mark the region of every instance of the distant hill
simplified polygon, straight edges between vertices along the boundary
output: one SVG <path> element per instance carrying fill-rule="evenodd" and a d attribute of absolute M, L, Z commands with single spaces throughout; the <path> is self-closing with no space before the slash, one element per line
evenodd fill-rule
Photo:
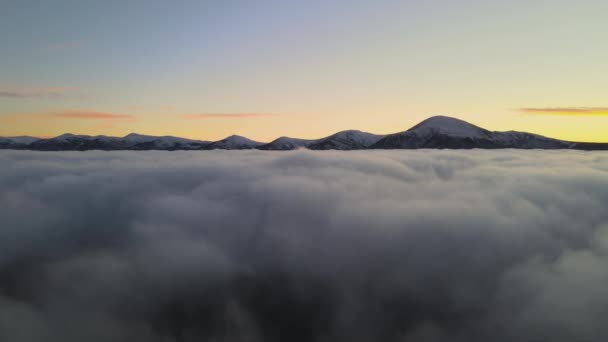
<path fill-rule="evenodd" d="M 508 131 L 504 132 L 487 130 L 459 119 L 446 116 L 433 116 L 405 131 L 387 135 L 380 135 L 354 130 L 341 131 L 324 138 L 315 140 L 281 137 L 269 143 L 257 142 L 241 136 L 233 135 L 221 140 L 212 142 L 168 136 L 151 136 L 132 133 L 124 137 L 94 136 L 67 134 L 48 139 L 42 139 L 24 136 L 16 137 L 0 137 L 0 149 L 13 149 L 46 151 L 123 150 L 211 150 L 215 149 L 230 150 L 256 149 L 263 150 L 293 150 L 303 148 L 314 150 L 353 150 L 376 149 L 485 149 L 565 149 L 588 150 L 608 150 L 608 143 L 589 143 L 564 141 L 524 132 Z"/>

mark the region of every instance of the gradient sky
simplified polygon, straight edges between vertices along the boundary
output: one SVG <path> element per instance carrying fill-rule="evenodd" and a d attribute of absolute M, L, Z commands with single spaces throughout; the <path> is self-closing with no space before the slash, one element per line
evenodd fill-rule
<path fill-rule="evenodd" d="M 67 132 L 86 134 L 124 135 L 130 132 L 159 135 L 171 135 L 212 140 L 236 133 L 267 142 L 281 135 L 315 139 L 345 129 L 358 129 L 376 133 L 391 133 L 404 130 L 430 115 L 452 115 L 492 130 L 523 130 L 563 139 L 608 142 L 608 0 L 453 1 L 315 0 L 301 1 L 279 0 L 154 1 L 120 0 L 0 0 L 0 136 L 25 135 L 52 136 Z"/>

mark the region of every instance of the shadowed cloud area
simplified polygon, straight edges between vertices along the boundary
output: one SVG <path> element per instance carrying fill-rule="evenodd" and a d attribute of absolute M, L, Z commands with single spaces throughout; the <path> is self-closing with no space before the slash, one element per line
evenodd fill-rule
<path fill-rule="evenodd" d="M 600 341 L 608 339 L 608 210 L 608 154 L 573 151 L 418 151 L 296 151 L 281 153 L 257 151 L 157 152 L 58 152 L 0 151 L 0 332 L 0 341 L 55 341 L 398 341 L 464 342 L 477 341 Z"/>

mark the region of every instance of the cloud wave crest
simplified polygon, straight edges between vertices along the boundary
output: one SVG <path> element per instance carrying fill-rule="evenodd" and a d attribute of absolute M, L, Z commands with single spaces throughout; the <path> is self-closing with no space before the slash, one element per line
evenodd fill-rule
<path fill-rule="evenodd" d="M 558 151 L 419 151 L 295 151 L 286 153 L 249 151 L 163 152 L 48 152 L 0 151 L 0 338 L 4 341 L 313 341 L 600 341 L 608 338 L 608 210 L 608 155 L 600 152 Z"/>

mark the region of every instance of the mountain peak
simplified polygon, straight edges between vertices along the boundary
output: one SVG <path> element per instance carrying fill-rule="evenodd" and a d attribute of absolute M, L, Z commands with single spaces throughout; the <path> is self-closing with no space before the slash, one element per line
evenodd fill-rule
<path fill-rule="evenodd" d="M 252 140 L 240 135 L 233 134 L 233 135 L 227 137 L 222 140 L 226 141 L 242 143 L 245 142 L 247 143 L 256 142 Z"/>
<path fill-rule="evenodd" d="M 498 148 L 608 150 L 608 143 L 579 143 L 554 139 L 524 132 L 506 131 L 490 131 L 456 118 L 442 115 L 427 118 L 408 130 L 388 135 L 378 135 L 356 130 L 347 130 L 338 132 L 324 138 L 314 140 L 293 138 L 285 136 L 276 139 L 269 143 L 261 143 L 239 135 L 232 135 L 218 141 L 212 142 L 188 139 L 171 136 L 154 136 L 131 133 L 123 137 L 78 135 L 67 133 L 53 138 L 43 139 L 24 137 L 0 138 L 0 149 L 25 149 L 47 151 L 88 150 L 200 150 L 223 149 L 227 150 L 244 149 L 277 150 L 292 150 L 304 147 L 313 150 L 350 150 L 373 149 L 408 149 L 431 148 L 466 149 L 477 148 L 494 149 Z"/>
<path fill-rule="evenodd" d="M 123 137 L 123 139 L 144 139 L 159 138 L 156 136 L 146 135 L 135 133 L 129 133 L 129 134 Z"/>
<path fill-rule="evenodd" d="M 63 140 L 71 138 L 86 138 L 91 136 L 85 135 L 80 135 L 69 133 L 65 133 L 63 134 L 51 139 L 59 140 Z"/>
<path fill-rule="evenodd" d="M 271 142 L 271 143 L 280 142 L 285 142 L 302 141 L 311 141 L 311 140 L 296 138 L 294 138 L 286 136 L 282 136 L 272 141 Z"/>
<path fill-rule="evenodd" d="M 415 132 L 421 135 L 442 134 L 460 137 L 478 137 L 487 135 L 488 131 L 465 121 L 455 118 L 447 116 L 438 115 L 429 118 L 421 122 L 407 131 L 408 132 Z"/>
<path fill-rule="evenodd" d="M 377 135 L 357 130 L 344 130 L 346 131 L 341 131 L 327 137 L 318 140 L 307 147 L 314 150 L 334 149 L 341 150 L 363 149 L 370 146 L 385 136 Z"/>
<path fill-rule="evenodd" d="M 144 135 L 135 133 L 131 133 L 123 137 L 124 140 L 130 143 L 144 143 L 152 141 L 158 139 L 158 137 L 154 136 Z"/>
<path fill-rule="evenodd" d="M 250 149 L 263 144 L 252 140 L 242 136 L 236 135 L 231 135 L 221 140 L 211 143 L 205 147 L 208 149 Z"/>
<path fill-rule="evenodd" d="M 22 144 L 26 144 L 26 145 L 36 141 L 41 140 L 40 138 L 28 136 L 15 136 L 6 138 L 16 143 Z"/>
<path fill-rule="evenodd" d="M 264 150 L 292 150 L 300 148 L 305 147 L 315 142 L 315 140 L 309 140 L 305 139 L 293 138 L 285 136 L 282 136 L 270 142 L 258 147 L 259 149 Z"/>
<path fill-rule="evenodd" d="M 143 137 L 148 137 L 148 136 L 136 133 L 130 133 L 125 136 L 124 137 L 124 138 L 128 138 Z"/>
<path fill-rule="evenodd" d="M 353 134 L 366 133 L 359 130 L 351 129 L 350 130 L 346 130 L 340 131 L 334 134 L 334 135 L 343 134 Z"/>
<path fill-rule="evenodd" d="M 475 126 L 463 120 L 456 118 L 448 116 L 441 115 L 438 115 L 427 118 L 414 127 L 427 127 L 442 128 L 460 126 L 465 126 L 469 127 L 471 126 Z"/>

